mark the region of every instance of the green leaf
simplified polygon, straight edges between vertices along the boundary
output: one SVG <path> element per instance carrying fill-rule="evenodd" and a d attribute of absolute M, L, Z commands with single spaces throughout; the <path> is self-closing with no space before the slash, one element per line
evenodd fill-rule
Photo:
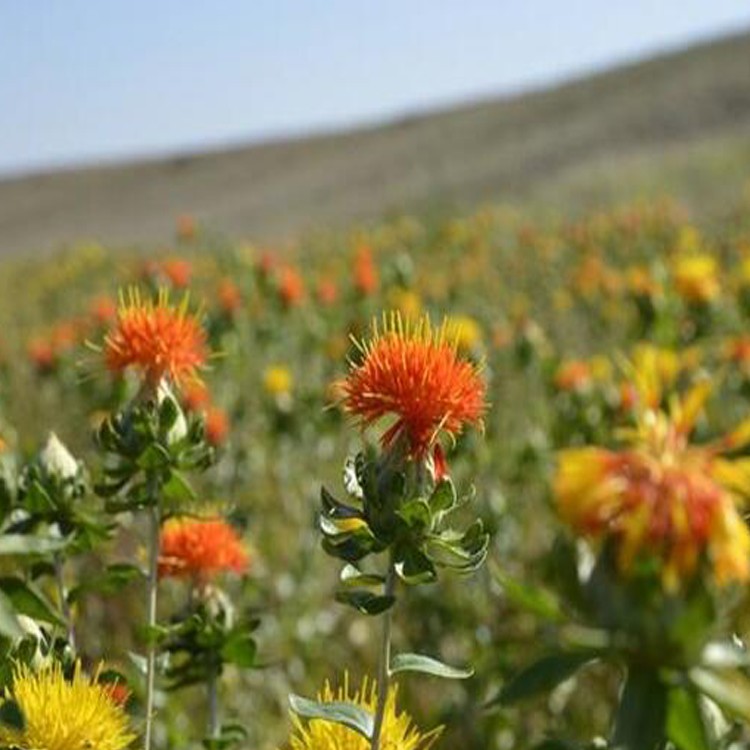
<path fill-rule="evenodd" d="M 431 523 L 431 513 L 430 508 L 426 501 L 420 498 L 415 499 L 407 502 L 397 511 L 397 515 L 405 522 L 410 529 L 421 530 L 429 527 Z"/>
<path fill-rule="evenodd" d="M 392 607 L 396 600 L 394 596 L 381 596 L 366 590 L 356 589 L 358 590 L 341 590 L 336 593 L 336 600 L 353 607 L 363 614 L 372 615 L 378 615 Z"/>
<path fill-rule="evenodd" d="M 221 656 L 227 662 L 243 668 L 250 668 L 254 666 L 257 649 L 256 641 L 246 632 L 233 633 L 221 649 Z"/>
<path fill-rule="evenodd" d="M 453 508 L 457 501 L 456 491 L 451 478 L 445 478 L 438 482 L 429 499 L 429 506 L 433 513 L 443 513 Z"/>
<path fill-rule="evenodd" d="M 1 724 L 13 730 L 20 732 L 24 731 L 26 724 L 25 718 L 21 709 L 15 701 L 11 700 L 5 700 L 0 707 L 0 724 Z"/>
<path fill-rule="evenodd" d="M 692 668 L 689 673 L 689 678 L 699 691 L 709 697 L 729 713 L 741 719 L 746 722 L 750 722 L 750 679 L 739 671 L 729 670 L 717 670 L 702 668 Z"/>
<path fill-rule="evenodd" d="M 0 582 L 0 589 L 8 598 L 17 612 L 32 618 L 59 625 L 65 624 L 53 606 L 39 590 L 30 583 L 24 582 L 21 578 L 11 577 L 1 577 Z"/>
<path fill-rule="evenodd" d="M 448 679 L 466 679 L 472 676 L 475 671 L 471 668 L 458 668 L 447 665 L 434 658 L 414 653 L 403 653 L 393 657 L 390 667 L 390 674 L 396 674 L 400 672 L 418 672 Z"/>
<path fill-rule="evenodd" d="M 57 551 L 63 548 L 67 543 L 66 539 L 18 534 L 5 534 L 0 536 L 0 555 L 16 555 L 45 554 Z"/>
<path fill-rule="evenodd" d="M 397 574 L 406 584 L 413 585 L 432 582 L 437 579 L 437 573 L 433 564 L 430 559 L 419 550 L 407 545 L 403 545 L 398 548 L 395 554 L 395 560 L 394 567 Z"/>
<path fill-rule="evenodd" d="M 289 702 L 292 711 L 305 718 L 323 720 L 343 725 L 353 730 L 366 739 L 370 740 L 373 730 L 373 716 L 366 710 L 355 704 L 340 702 L 333 702 L 323 703 L 312 701 L 296 695 L 289 695 Z"/>
<path fill-rule="evenodd" d="M 17 639 L 23 637 L 24 633 L 20 625 L 14 608 L 11 602 L 5 594 L 0 591 L 0 634 L 13 639 Z"/>
<path fill-rule="evenodd" d="M 665 737 L 667 710 L 667 688 L 659 678 L 658 671 L 639 669 L 630 666 L 620 699 L 614 726 L 613 745 L 624 750 L 654 750 L 663 744 Z"/>
<path fill-rule="evenodd" d="M 351 564 L 346 564 L 342 570 L 340 576 L 341 583 L 347 586 L 366 587 L 382 586 L 385 582 L 384 576 L 378 574 L 364 573 Z"/>
<path fill-rule="evenodd" d="M 116 563 L 107 567 L 102 574 L 93 576 L 69 591 L 68 600 L 72 603 L 78 601 L 87 593 L 96 592 L 107 596 L 111 596 L 118 593 L 129 584 L 136 580 L 145 578 L 145 573 L 137 566 L 126 563 Z"/>
<path fill-rule="evenodd" d="M 514 676 L 502 689 L 497 698 L 491 701 L 489 705 L 499 703 L 509 705 L 533 696 L 539 693 L 549 691 L 570 677 L 581 668 L 599 657 L 599 652 L 587 650 L 576 652 L 559 652 L 546 655 Z"/>
<path fill-rule="evenodd" d="M 699 697 L 694 690 L 678 687 L 669 690 L 667 721 L 667 736 L 676 746 L 680 750 L 712 750 L 700 705 Z"/>

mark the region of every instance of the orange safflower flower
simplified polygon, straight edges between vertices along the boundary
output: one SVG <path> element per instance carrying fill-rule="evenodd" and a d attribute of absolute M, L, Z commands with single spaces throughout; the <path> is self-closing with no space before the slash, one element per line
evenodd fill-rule
<path fill-rule="evenodd" d="M 39 337 L 30 341 L 27 347 L 28 356 L 37 372 L 42 375 L 51 373 L 55 370 L 59 362 L 59 357 L 57 351 L 51 342 L 44 338 Z"/>
<path fill-rule="evenodd" d="M 188 411 L 195 412 L 205 408 L 210 404 L 211 398 L 210 392 L 204 383 L 195 381 L 186 384 L 182 392 L 182 404 Z"/>
<path fill-rule="evenodd" d="M 131 289 L 127 295 L 121 297 L 116 325 L 105 338 L 104 351 L 106 365 L 112 372 L 121 373 L 130 368 L 138 369 L 145 382 L 154 388 L 166 376 L 177 386 L 198 379 L 198 369 L 205 364 L 208 355 L 206 337 L 197 316 L 188 312 L 188 296 L 177 306 L 171 305 L 167 290 L 160 290 L 157 301 L 143 300 L 137 289 Z"/>
<path fill-rule="evenodd" d="M 304 280 L 298 270 L 291 265 L 287 265 L 280 270 L 278 280 L 278 292 L 283 305 L 287 308 L 295 307 L 303 301 L 305 294 Z"/>
<path fill-rule="evenodd" d="M 222 572 L 245 573 L 249 563 L 249 556 L 239 536 L 232 526 L 218 518 L 207 519 L 175 518 L 166 522 L 162 530 L 159 561 L 159 577 L 188 578 L 199 584 L 206 584 Z"/>
<path fill-rule="evenodd" d="M 219 305 L 223 313 L 229 317 L 234 317 L 241 307 L 242 303 L 242 295 L 237 285 L 230 278 L 225 278 L 220 281 L 217 294 Z"/>
<path fill-rule="evenodd" d="M 161 263 L 161 271 L 173 286 L 177 289 L 182 289 L 187 287 L 190 283 L 192 272 L 192 265 L 188 260 L 180 258 L 168 258 Z"/>
<path fill-rule="evenodd" d="M 379 283 L 379 277 L 377 269 L 374 263 L 370 246 L 363 245 L 358 248 L 355 258 L 354 265 L 354 285 L 357 291 L 366 296 L 372 295 L 377 290 Z"/>
<path fill-rule="evenodd" d="M 657 408 L 645 408 L 633 430 L 624 433 L 626 444 L 620 451 L 594 446 L 563 451 L 560 455 L 554 486 L 558 510 L 565 521 L 581 535 L 599 540 L 612 539 L 616 545 L 618 564 L 623 572 L 629 573 L 638 560 L 657 559 L 660 563 L 664 589 L 675 591 L 695 574 L 701 561 L 705 558 L 718 585 L 750 580 L 750 533 L 737 508 L 739 501 L 750 496 L 750 461 L 746 458 L 731 458 L 722 454 L 735 450 L 750 441 L 750 421 L 718 441 L 704 445 L 691 444 L 690 437 L 696 420 L 709 393 L 709 387 L 704 383 L 697 386 L 681 401 L 674 401 L 669 413 Z"/>
<path fill-rule="evenodd" d="M 105 326 L 109 324 L 116 318 L 117 312 L 117 305 L 109 296 L 99 296 L 92 301 L 90 308 L 90 314 L 97 326 Z"/>
<path fill-rule="evenodd" d="M 338 289 L 334 280 L 326 277 L 319 279 L 317 287 L 317 299 L 322 306 L 329 307 L 335 304 L 338 298 Z"/>
<path fill-rule="evenodd" d="M 217 407 L 211 407 L 207 409 L 205 416 L 205 435 L 208 443 L 214 446 L 219 446 L 224 442 L 229 432 L 230 427 L 229 420 L 224 410 Z"/>
<path fill-rule="evenodd" d="M 592 374 L 590 366 L 585 362 L 578 360 L 573 360 L 562 364 L 558 368 L 554 376 L 554 385 L 558 390 L 568 392 L 578 392 L 586 390 L 592 383 Z"/>
<path fill-rule="evenodd" d="M 197 227 L 194 217 L 188 214 L 183 214 L 177 217 L 176 230 L 177 238 L 182 241 L 189 241 L 195 238 Z"/>
<path fill-rule="evenodd" d="M 371 341 L 357 344 L 363 358 L 361 364 L 353 365 L 350 374 L 341 384 L 344 410 L 357 417 L 362 426 L 368 426 L 389 415 L 397 419 L 380 439 L 384 447 L 389 447 L 402 438 L 406 440 L 411 458 L 423 459 L 440 432 L 458 435 L 465 424 L 479 423 L 486 408 L 484 383 L 476 365 L 459 357 L 456 340 L 445 322 L 439 329 L 434 329 L 426 316 L 415 322 L 403 320 L 398 313 L 383 316 L 382 329 L 375 321 Z"/>

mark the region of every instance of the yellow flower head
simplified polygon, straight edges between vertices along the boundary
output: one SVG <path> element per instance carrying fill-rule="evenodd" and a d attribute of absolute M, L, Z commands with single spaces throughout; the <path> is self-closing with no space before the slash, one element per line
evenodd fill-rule
<path fill-rule="evenodd" d="M 452 316 L 447 319 L 447 327 L 451 336 L 455 337 L 456 342 L 459 350 L 469 353 L 474 351 L 481 345 L 483 336 L 481 327 L 476 320 L 469 316 L 463 315 Z"/>
<path fill-rule="evenodd" d="M 419 294 L 412 289 L 396 288 L 391 291 L 388 296 L 389 305 L 393 310 L 398 310 L 403 317 L 408 320 L 415 320 L 422 314 L 422 301 Z"/>
<path fill-rule="evenodd" d="M 264 388 L 267 393 L 272 396 L 280 396 L 290 393 L 293 387 L 293 378 L 291 373 L 288 368 L 282 365 L 275 365 L 267 368 L 264 373 L 263 382 Z"/>
<path fill-rule="evenodd" d="M 706 561 L 718 585 L 750 580 L 750 533 L 736 506 L 750 495 L 750 458 L 728 458 L 724 454 L 750 443 L 750 419 L 719 440 L 700 446 L 689 441 L 694 425 L 710 392 L 709 383 L 696 385 L 682 400 L 674 399 L 668 412 L 659 408 L 642 408 L 636 427 L 623 433 L 624 445 L 618 451 L 594 446 L 563 451 L 560 455 L 554 486 L 557 506 L 562 518 L 578 533 L 593 540 L 614 540 L 621 570 L 628 574 L 638 560 L 660 560 L 662 582 L 666 590 L 675 591 L 695 574 L 702 560 Z"/>
<path fill-rule="evenodd" d="M 704 254 L 691 254 L 680 256 L 676 259 L 673 270 L 675 288 L 682 299 L 689 303 L 696 304 L 707 304 L 711 302 L 719 295 L 720 289 L 717 264 L 714 257 Z"/>
<path fill-rule="evenodd" d="M 292 714 L 294 729 L 290 741 L 291 750 L 369 750 L 370 742 L 353 730 L 336 723 L 318 719 L 303 721 L 297 715 Z M 429 750 L 442 733 L 442 726 L 423 734 L 414 724 L 408 714 L 397 711 L 397 687 L 393 686 L 389 689 L 386 705 L 380 745 L 383 750 Z M 350 692 L 349 677 L 345 673 L 343 686 L 334 691 L 327 681 L 318 697 L 320 702 L 351 702 L 374 713 L 377 699 L 376 683 L 365 677 L 359 689 Z"/>
<path fill-rule="evenodd" d="M 7 695 L 17 702 L 25 718 L 25 728 L 21 732 L 0 725 L 0 745 L 17 747 L 21 750 L 124 750 L 136 737 L 130 730 L 128 716 L 113 696 L 111 686 L 98 684 L 98 671 L 92 679 L 83 674 L 77 662 L 72 681 L 66 680 L 58 663 L 34 673 L 25 664 L 15 667 L 12 685 Z"/>

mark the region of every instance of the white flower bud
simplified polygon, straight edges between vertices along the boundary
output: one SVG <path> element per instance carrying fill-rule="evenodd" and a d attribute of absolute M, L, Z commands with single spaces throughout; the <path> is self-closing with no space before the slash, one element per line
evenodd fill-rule
<path fill-rule="evenodd" d="M 186 437 L 188 430 L 188 424 L 180 404 L 166 380 L 162 379 L 158 387 L 157 394 L 157 403 L 161 406 L 166 399 L 171 399 L 176 407 L 177 413 L 177 417 L 174 424 L 167 435 L 167 440 L 169 444 L 173 444 Z"/>
<path fill-rule="evenodd" d="M 40 454 L 39 459 L 42 466 L 49 475 L 58 477 L 63 480 L 75 478 L 79 471 L 79 464 L 63 443 L 59 439 L 54 432 L 50 432 L 46 443 Z"/>

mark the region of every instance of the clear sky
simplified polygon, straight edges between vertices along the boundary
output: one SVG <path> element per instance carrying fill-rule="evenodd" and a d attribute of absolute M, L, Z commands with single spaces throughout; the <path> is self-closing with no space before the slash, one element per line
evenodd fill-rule
<path fill-rule="evenodd" d="M 342 127 L 481 96 L 521 90 L 713 35 L 750 27 L 750 0 L 453 0 L 4 0 L 0 4 L 0 172 L 9 173 L 51 166 L 152 154 Z"/>

